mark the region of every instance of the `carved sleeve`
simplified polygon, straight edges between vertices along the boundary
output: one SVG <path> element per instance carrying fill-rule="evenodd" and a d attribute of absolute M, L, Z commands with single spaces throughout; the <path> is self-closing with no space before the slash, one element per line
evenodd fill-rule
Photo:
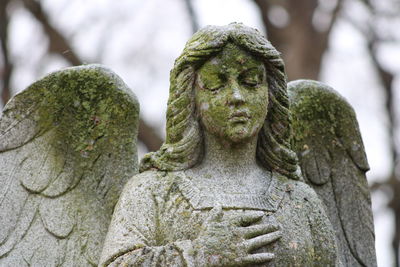
<path fill-rule="evenodd" d="M 157 205 L 159 205 L 148 186 L 149 180 L 141 179 L 140 175 L 133 178 L 126 186 L 115 209 L 112 221 L 105 242 L 99 266 L 194 266 L 190 253 L 192 245 L 190 240 L 184 241 L 180 241 L 166 244 L 162 244 L 162 240 L 158 240 L 158 222 Z M 143 180 L 143 185 L 139 182 Z"/>
<path fill-rule="evenodd" d="M 314 266 L 339 266 L 337 256 L 337 246 L 336 237 L 331 224 L 329 220 L 323 207 L 323 204 L 314 191 L 310 188 L 308 188 L 309 193 L 308 194 L 307 200 L 310 206 L 309 216 L 309 220 L 314 246 Z"/>
<path fill-rule="evenodd" d="M 169 245 L 161 246 L 157 246 L 145 247 L 131 251 L 120 256 L 111 262 L 107 266 L 111 267 L 118 266 L 188 266 L 192 267 L 196 266 L 193 262 L 193 258 L 187 253 L 187 249 L 191 247 L 191 241 L 181 241 L 179 242 L 175 242 Z"/>

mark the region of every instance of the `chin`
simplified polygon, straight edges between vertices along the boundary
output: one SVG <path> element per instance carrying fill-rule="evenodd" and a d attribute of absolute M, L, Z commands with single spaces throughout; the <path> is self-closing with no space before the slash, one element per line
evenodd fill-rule
<path fill-rule="evenodd" d="M 236 144 L 245 143 L 249 141 L 255 136 L 256 136 L 256 131 L 252 131 L 249 129 L 239 129 L 241 130 L 231 132 L 226 135 L 224 139 L 234 144 Z"/>

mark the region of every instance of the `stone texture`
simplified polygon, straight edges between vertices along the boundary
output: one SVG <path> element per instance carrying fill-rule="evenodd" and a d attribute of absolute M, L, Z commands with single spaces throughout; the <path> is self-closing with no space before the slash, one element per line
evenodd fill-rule
<path fill-rule="evenodd" d="M 273 177 L 273 173 L 265 173 L 268 186 L 257 195 L 249 193 L 217 195 L 200 189 L 193 184 L 194 176 L 189 172 L 171 172 L 167 173 L 147 171 L 131 179 L 122 194 L 114 215 L 105 245 L 100 266 L 152 266 L 156 264 L 163 266 L 236 266 L 239 259 L 251 255 L 271 256 L 272 261 L 262 261 L 260 266 L 334 266 L 336 257 L 335 235 L 323 209 L 322 204 L 313 190 L 302 182 L 295 181 L 282 177 Z M 268 237 L 273 242 L 267 242 L 262 246 L 256 246 L 248 251 L 240 245 L 246 243 L 241 231 L 247 232 L 253 237 Z M 263 235 L 251 232 L 251 227 L 264 227 L 264 230 L 259 230 Z M 241 261 L 244 266 L 255 266 L 255 261 L 245 264 Z M 260 201 L 270 205 L 259 205 Z M 216 212 L 219 204 L 221 210 Z M 207 199 L 208 205 L 204 204 Z"/>
<path fill-rule="evenodd" d="M 365 173 L 369 170 L 368 164 L 355 113 L 346 100 L 330 87 L 319 82 L 307 80 L 300 80 L 289 83 L 288 87 L 291 103 L 291 109 L 293 116 L 294 140 L 294 148 L 297 152 L 304 177 L 307 183 L 311 185 L 325 204 L 327 213 L 334 227 L 338 241 L 340 259 L 344 266 L 376 266 L 375 242 L 373 221 L 369 189 Z"/>
<path fill-rule="evenodd" d="M 70 68 L 47 75 L 13 98 L 6 106 L 0 120 L 0 266 L 96 266 L 113 209 L 124 184 L 138 170 L 136 144 L 139 106 L 136 98 L 119 77 L 109 70 L 99 65 L 89 65 Z"/>

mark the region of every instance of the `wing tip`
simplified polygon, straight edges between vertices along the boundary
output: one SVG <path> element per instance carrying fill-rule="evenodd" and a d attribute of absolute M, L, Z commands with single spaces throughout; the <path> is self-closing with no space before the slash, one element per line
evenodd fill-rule
<path fill-rule="evenodd" d="M 353 108 L 347 100 L 338 92 L 330 86 L 324 83 L 319 81 L 303 79 L 300 79 L 289 82 L 287 86 L 289 95 L 293 103 L 293 98 L 304 96 L 302 95 L 311 94 L 314 98 L 316 97 L 323 98 L 328 101 L 334 101 L 334 103 L 340 102 L 346 105 L 350 109 L 354 112 Z"/>

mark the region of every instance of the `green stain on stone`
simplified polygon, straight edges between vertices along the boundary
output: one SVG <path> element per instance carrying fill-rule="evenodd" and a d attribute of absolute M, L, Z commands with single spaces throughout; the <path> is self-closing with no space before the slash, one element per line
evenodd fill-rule
<path fill-rule="evenodd" d="M 330 140 L 332 145 L 338 145 L 332 142 L 335 136 L 346 135 L 350 135 L 347 129 L 353 129 L 352 125 L 355 119 L 355 113 L 349 104 L 337 93 L 331 88 L 319 82 L 306 80 L 301 80 L 288 84 L 288 89 L 291 105 L 291 109 L 293 116 L 292 125 L 294 130 L 293 139 L 293 144 L 296 151 L 303 150 L 308 140 L 317 135 L 321 137 L 321 140 Z"/>
<path fill-rule="evenodd" d="M 132 132 L 137 132 L 137 123 L 139 108 L 136 98 L 129 92 L 119 89 L 124 86 L 122 80 L 105 68 L 95 65 L 70 68 L 50 74 L 35 83 L 16 97 L 22 100 L 18 104 L 23 106 L 23 110 L 30 108 L 35 115 L 39 135 L 53 128 L 55 129 L 54 139 L 60 152 L 64 154 L 73 152 L 77 157 L 77 161 L 81 160 L 83 166 L 85 162 L 82 158 L 94 159 L 102 152 L 107 151 L 118 144 L 125 143 L 127 149 L 134 149 L 131 144 L 135 141 Z M 127 119 L 127 110 L 135 110 Z M 33 103 L 40 103 L 34 107 Z"/>

